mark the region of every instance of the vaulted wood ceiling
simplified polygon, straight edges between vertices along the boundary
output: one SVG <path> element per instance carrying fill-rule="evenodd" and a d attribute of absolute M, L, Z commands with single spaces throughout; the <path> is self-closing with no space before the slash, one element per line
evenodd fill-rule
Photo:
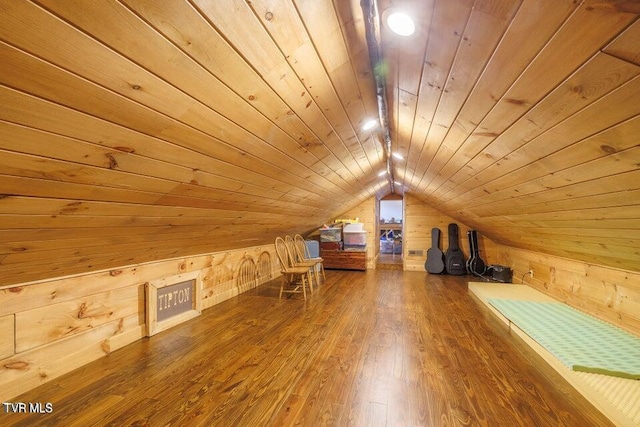
<path fill-rule="evenodd" d="M 359 0 L 199 0 L 43 1 L 0 0 L 0 284 L 10 284 L 159 259 L 271 243 L 276 235 L 309 230 L 371 197 L 387 194 L 393 185 L 377 174 L 385 169 L 386 157 L 379 131 L 361 131 L 366 119 L 379 116 L 373 70 L 384 73 L 392 147 L 404 160 L 393 159 L 394 191 L 409 192 L 501 243 L 600 264 L 640 271 L 640 1 L 490 0 L 379 0 L 381 13 L 393 5 L 413 10 L 418 18 L 418 32 L 404 39 L 381 27 L 382 64 L 370 65 L 363 12 Z"/>

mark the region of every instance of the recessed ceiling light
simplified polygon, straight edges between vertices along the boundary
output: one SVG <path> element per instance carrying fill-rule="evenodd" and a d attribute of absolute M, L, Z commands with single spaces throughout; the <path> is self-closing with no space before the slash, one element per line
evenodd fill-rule
<path fill-rule="evenodd" d="M 393 155 L 392 156 L 397 159 L 399 160 L 403 160 L 404 159 L 403 156 L 396 152 L 395 152 L 391 154 Z"/>
<path fill-rule="evenodd" d="M 399 186 L 403 185 L 402 184 L 396 181 L 394 181 L 394 184 Z"/>
<path fill-rule="evenodd" d="M 378 175 L 378 177 L 381 177 L 387 174 L 387 171 L 385 170 L 383 171 L 381 171 Z"/>
<path fill-rule="evenodd" d="M 410 16 L 405 13 L 398 11 L 394 11 L 386 15 L 386 22 L 389 28 L 395 33 L 401 36 L 407 37 L 412 35 L 415 31 L 415 24 L 413 20 Z"/>
<path fill-rule="evenodd" d="M 374 119 L 371 119 L 364 123 L 363 127 L 362 125 L 362 130 L 365 131 L 372 129 L 377 126 L 378 122 L 378 121 Z"/>

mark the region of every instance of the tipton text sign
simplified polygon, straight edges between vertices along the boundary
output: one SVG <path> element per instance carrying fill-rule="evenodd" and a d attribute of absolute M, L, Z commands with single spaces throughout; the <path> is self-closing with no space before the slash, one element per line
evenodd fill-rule
<path fill-rule="evenodd" d="M 147 335 L 150 336 L 201 314 L 200 297 L 201 282 L 199 272 L 192 272 L 149 282 L 146 288 L 146 295 L 147 305 L 146 309 L 147 325 Z"/>

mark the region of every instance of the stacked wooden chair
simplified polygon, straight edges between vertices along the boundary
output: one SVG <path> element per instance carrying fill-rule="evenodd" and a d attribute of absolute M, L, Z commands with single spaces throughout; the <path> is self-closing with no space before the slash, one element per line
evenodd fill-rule
<path fill-rule="evenodd" d="M 317 278 L 316 279 L 316 284 L 318 284 L 318 278 L 317 274 L 314 275 L 317 263 L 314 261 L 306 260 L 298 251 L 294 240 L 291 236 L 287 235 L 285 238 L 285 242 L 289 251 L 292 256 L 292 263 L 297 267 L 306 267 L 308 270 L 309 276 L 310 289 L 313 293 L 313 277 Z"/>
<path fill-rule="evenodd" d="M 305 265 L 301 266 L 295 264 L 294 257 L 284 239 L 278 236 L 275 240 L 275 248 L 281 267 L 281 271 L 283 279 L 280 290 L 279 298 L 281 299 L 284 292 L 289 293 L 302 293 L 306 302 L 307 297 L 306 292 L 307 281 L 311 287 L 311 280 L 310 267 Z"/>
<path fill-rule="evenodd" d="M 294 245 L 296 252 L 300 258 L 306 261 L 310 261 L 315 263 L 313 268 L 316 280 L 316 284 L 319 285 L 319 274 L 317 266 L 319 266 L 319 269 L 322 274 L 323 280 L 326 280 L 323 261 L 322 257 L 311 257 L 308 247 L 304 239 L 299 233 L 294 236 Z"/>

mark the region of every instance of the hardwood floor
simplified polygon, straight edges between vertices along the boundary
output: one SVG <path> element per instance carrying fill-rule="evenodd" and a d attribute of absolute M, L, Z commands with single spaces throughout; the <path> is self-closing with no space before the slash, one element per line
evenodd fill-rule
<path fill-rule="evenodd" d="M 0 410 L 0 425 L 32 426 L 37 425 L 240 426 L 339 425 L 368 426 L 445 426 L 468 425 L 495 426 L 606 426 L 611 424 L 534 353 L 525 346 L 468 293 L 465 278 L 388 270 L 360 272 L 327 270 L 327 280 L 306 303 L 300 297 L 278 300 L 278 287 L 268 284 L 205 311 L 201 317 L 133 344 L 17 398 L 13 402 L 51 402 L 52 414 L 8 414 Z"/>

